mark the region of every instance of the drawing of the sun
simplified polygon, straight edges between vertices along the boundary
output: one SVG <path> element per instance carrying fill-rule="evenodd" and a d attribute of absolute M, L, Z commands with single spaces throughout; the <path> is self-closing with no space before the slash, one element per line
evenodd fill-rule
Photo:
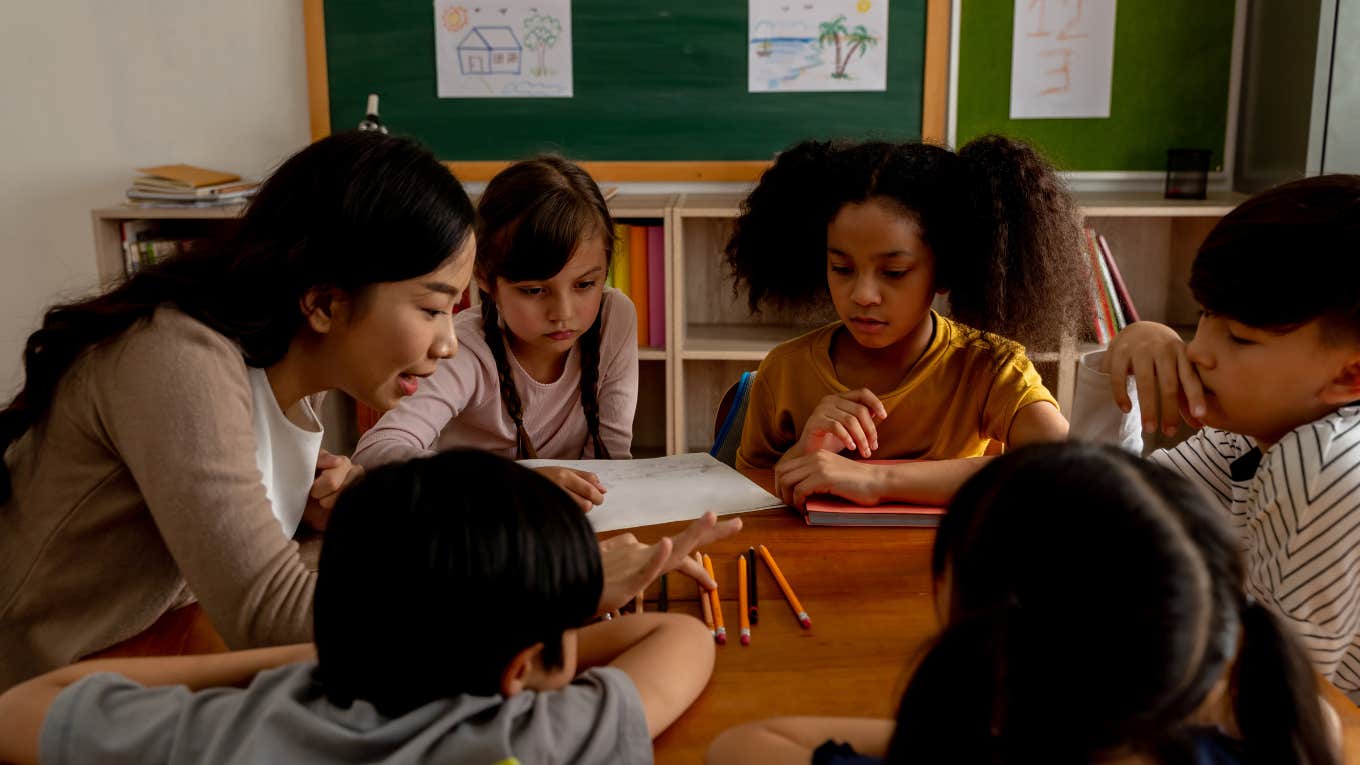
<path fill-rule="evenodd" d="M 448 8 L 443 15 L 443 23 L 446 29 L 451 32 L 457 32 L 466 27 L 468 20 L 467 8 L 460 6 Z M 861 2 L 867 2 L 867 0 L 861 0 Z"/>
<path fill-rule="evenodd" d="M 856 8 L 859 13 L 866 13 L 870 10 L 872 5 L 871 0 L 860 0 L 857 4 Z"/>

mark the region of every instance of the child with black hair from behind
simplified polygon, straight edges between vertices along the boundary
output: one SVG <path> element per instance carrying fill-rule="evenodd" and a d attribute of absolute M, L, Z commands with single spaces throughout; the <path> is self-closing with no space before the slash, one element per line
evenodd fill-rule
<path fill-rule="evenodd" d="M 840 320 L 778 346 L 767 355 L 754 382 L 737 462 L 742 470 L 774 468 L 778 493 L 789 504 L 802 505 L 811 493 L 832 493 L 866 505 L 888 500 L 944 504 L 991 450 L 1066 438 L 1067 423 L 1018 341 L 1051 351 L 1078 326 L 1088 270 L 1083 261 L 1078 209 L 1054 169 L 1026 145 L 1000 136 L 975 139 L 957 152 L 924 143 L 800 143 L 781 154 L 744 203 L 726 256 L 754 311 L 765 305 L 804 307 L 829 296 Z M 931 308 L 936 294 L 948 294 L 952 318 Z M 873 465 L 860 460 L 869 458 L 921 460 L 911 464 Z"/>
<path fill-rule="evenodd" d="M 597 612 L 603 586 L 600 547 L 589 523 L 567 494 L 541 475 L 484 451 L 456 450 L 372 470 L 340 497 L 327 530 L 314 609 L 316 644 L 190 657 L 95 660 L 60 669 L 22 683 L 0 697 L 0 761 L 23 763 L 180 761 L 200 763 L 311 762 L 643 763 L 652 761 L 651 740 L 675 720 L 701 692 L 711 672 L 715 653 L 711 634 L 693 617 L 656 612 L 582 626 Z"/>

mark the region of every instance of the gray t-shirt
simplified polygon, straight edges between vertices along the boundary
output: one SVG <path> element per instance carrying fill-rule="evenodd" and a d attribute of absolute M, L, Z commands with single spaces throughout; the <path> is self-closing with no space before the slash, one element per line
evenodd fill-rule
<path fill-rule="evenodd" d="M 523 692 L 510 698 L 465 696 L 436 701 L 393 720 L 382 716 L 368 702 L 357 702 L 347 709 L 330 704 L 313 679 L 314 663 L 302 663 L 260 672 L 246 689 L 215 688 L 192 693 L 183 686 L 146 688 L 112 672 L 90 675 L 62 691 L 53 702 L 40 733 L 40 760 L 46 764 L 99 762 L 103 765 L 122 763 L 466 763 L 470 765 L 561 763 L 652 763 L 652 746 L 640 697 L 630 678 L 620 670 L 606 667 L 587 670 L 565 689 L 549 692 Z"/>

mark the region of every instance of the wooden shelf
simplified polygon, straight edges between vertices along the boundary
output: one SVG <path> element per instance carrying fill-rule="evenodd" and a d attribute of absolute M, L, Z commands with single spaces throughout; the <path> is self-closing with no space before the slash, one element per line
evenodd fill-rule
<path fill-rule="evenodd" d="M 759 361 L 774 347 L 780 343 L 810 331 L 816 327 L 779 324 L 775 325 L 753 324 L 691 324 L 686 327 L 686 335 L 681 355 L 683 360 L 714 360 Z"/>
<path fill-rule="evenodd" d="M 685 217 L 737 218 L 740 213 L 740 204 L 746 194 L 730 194 L 686 194 L 681 196 L 676 205 L 676 214 Z"/>
<path fill-rule="evenodd" d="M 93 217 L 97 220 L 146 220 L 201 219 L 229 219 L 239 217 L 245 208 L 244 204 L 216 207 L 160 207 L 123 204 L 92 210 Z"/>
<path fill-rule="evenodd" d="M 1157 192 L 1086 192 L 1073 194 L 1081 208 L 1083 215 L 1089 218 L 1100 217 L 1222 217 L 1247 198 L 1247 195 L 1236 192 L 1220 192 L 1209 195 L 1203 200 L 1167 199 Z"/>
<path fill-rule="evenodd" d="M 670 194 L 618 194 L 610 199 L 607 203 L 611 216 L 616 219 L 665 218 L 668 210 L 675 205 L 676 195 Z"/>
<path fill-rule="evenodd" d="M 665 349 L 645 347 L 647 348 L 639 348 L 639 361 L 664 361 L 667 356 Z"/>

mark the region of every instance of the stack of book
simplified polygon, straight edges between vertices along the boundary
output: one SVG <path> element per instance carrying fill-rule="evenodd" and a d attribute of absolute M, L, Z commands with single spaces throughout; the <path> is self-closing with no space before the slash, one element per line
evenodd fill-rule
<path fill-rule="evenodd" d="M 1092 273 L 1090 302 L 1094 333 L 1097 341 L 1102 345 L 1109 343 L 1117 333 L 1130 323 L 1138 321 L 1139 316 L 1105 238 L 1090 228 L 1085 228 L 1085 249 Z"/>
<path fill-rule="evenodd" d="M 137 169 L 142 175 L 136 178 L 126 192 L 127 199 L 135 203 L 158 206 L 214 207 L 240 204 L 256 193 L 259 183 L 243 180 L 239 175 L 187 165 L 168 165 Z"/>
<path fill-rule="evenodd" d="M 640 347 L 665 348 L 664 233 L 661 225 L 636 225 L 619 223 L 615 225 L 614 251 L 607 283 L 628 295 L 636 307 L 638 316 L 638 342 Z"/>

